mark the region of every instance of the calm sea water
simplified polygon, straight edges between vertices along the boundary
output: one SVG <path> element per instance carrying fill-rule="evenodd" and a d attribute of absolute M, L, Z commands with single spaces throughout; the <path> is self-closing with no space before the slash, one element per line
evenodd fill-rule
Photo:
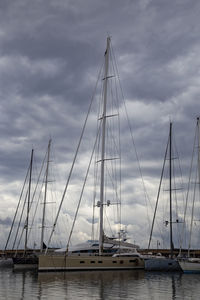
<path fill-rule="evenodd" d="M 162 273 L 153 273 L 141 271 L 107 271 L 101 272 L 97 271 L 91 272 L 50 273 L 39 273 L 32 271 L 13 271 L 12 268 L 0 269 L 0 299 L 49 299 L 47 300 L 56 299 L 103 299 L 177 299 L 193 299 L 195 300 L 200 298 L 200 275 L 182 274 L 176 273 L 172 274 Z"/>

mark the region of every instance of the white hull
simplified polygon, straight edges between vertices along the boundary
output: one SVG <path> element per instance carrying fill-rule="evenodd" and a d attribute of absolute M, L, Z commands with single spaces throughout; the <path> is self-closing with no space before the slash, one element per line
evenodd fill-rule
<path fill-rule="evenodd" d="M 87 271 L 92 270 L 127 270 L 140 269 L 144 269 L 144 260 L 139 257 L 122 257 L 100 256 L 76 256 L 54 255 L 41 255 L 39 258 L 39 264 L 38 271 L 74 271 L 83 270 Z"/>
<path fill-rule="evenodd" d="M 200 260 L 199 262 L 197 261 L 181 260 L 183 261 L 179 261 L 180 266 L 183 272 L 186 273 L 200 273 Z"/>

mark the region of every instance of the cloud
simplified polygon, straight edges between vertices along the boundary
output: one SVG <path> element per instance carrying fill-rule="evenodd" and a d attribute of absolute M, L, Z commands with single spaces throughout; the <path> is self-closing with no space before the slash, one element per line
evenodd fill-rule
<path fill-rule="evenodd" d="M 0 219 L 0 223 L 1 225 L 5 225 L 10 226 L 12 222 L 12 220 L 8 217 L 4 218 L 6 219 Z"/>
<path fill-rule="evenodd" d="M 148 0 L 120 1 L 122 0 L 98 1 L 90 0 L 73 2 L 60 0 L 29 2 L 23 0 L 0 2 L 0 133 L 0 157 L 1 215 L 4 230 L 2 241 L 6 240 L 9 228 L 8 220 L 12 220 L 29 163 L 31 149 L 35 148 L 35 158 L 38 168 L 45 154 L 49 138 L 52 137 L 52 149 L 51 172 L 55 167 L 56 171 L 51 177 L 55 183 L 56 203 L 59 203 L 71 166 L 90 101 L 92 97 L 99 69 L 102 64 L 108 34 L 112 36 L 112 45 L 114 49 L 130 123 L 128 124 L 124 113 L 121 120 L 123 141 L 122 148 L 125 154 L 122 160 L 122 174 L 124 179 L 122 187 L 124 206 L 123 214 L 125 218 L 122 225 L 127 226 L 131 239 L 143 244 L 148 240 L 149 226 L 148 218 L 152 218 L 152 207 L 154 207 L 169 129 L 169 122 L 173 120 L 173 132 L 181 162 L 184 186 L 187 184 L 196 119 L 200 112 L 199 95 L 200 91 L 199 84 L 199 13 L 200 4 L 196 1 L 180 1 L 176 0 L 172 3 Z M 94 142 L 93 135 L 96 129 L 95 113 L 93 110 L 87 126 L 87 133 L 78 158 L 78 165 L 74 171 L 71 184 L 64 203 L 60 219 L 60 232 L 56 235 L 58 241 L 64 241 L 71 225 L 83 180 Z M 93 175 L 91 171 L 88 187 L 80 213 L 73 242 L 90 238 L 92 203 L 90 208 Z M 151 203 L 146 198 L 138 163 L 138 157 L 147 192 Z M 130 124 L 133 130 L 133 136 L 137 151 L 136 155 L 129 131 Z M 66 213 L 70 223 L 66 226 Z M 159 234 L 158 230 L 155 234 L 157 240 Z M 56 209 L 50 215 L 55 216 Z"/>

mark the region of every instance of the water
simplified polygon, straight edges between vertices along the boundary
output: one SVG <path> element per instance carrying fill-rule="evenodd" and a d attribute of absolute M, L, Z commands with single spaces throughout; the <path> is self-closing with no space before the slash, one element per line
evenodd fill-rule
<path fill-rule="evenodd" d="M 199 299 L 200 291 L 200 275 L 196 274 L 164 273 L 158 273 L 139 271 L 105 271 L 83 272 L 49 273 L 39 273 L 32 271 L 13 271 L 12 268 L 2 268 L 0 271 L 0 299 L 46 299 L 50 300 L 53 299 L 83 299 L 81 300 L 90 299 L 147 299 L 195 299 Z"/>

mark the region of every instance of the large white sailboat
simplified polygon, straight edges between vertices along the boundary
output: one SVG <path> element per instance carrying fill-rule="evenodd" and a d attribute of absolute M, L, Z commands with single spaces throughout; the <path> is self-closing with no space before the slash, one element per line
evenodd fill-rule
<path fill-rule="evenodd" d="M 137 269 L 144 269 L 144 262 L 137 250 L 137 246 L 127 242 L 122 237 L 114 238 L 108 238 L 104 231 L 104 209 L 112 204 L 110 200 L 105 199 L 105 185 L 106 177 L 105 172 L 109 161 L 117 161 L 118 158 L 111 156 L 110 152 L 106 154 L 108 139 L 106 135 L 109 127 L 108 122 L 109 119 L 118 118 L 118 114 L 111 111 L 108 107 L 108 99 L 109 97 L 108 86 L 112 86 L 111 80 L 116 80 L 109 70 L 114 66 L 110 64 L 111 48 L 111 41 L 109 36 L 107 39 L 107 45 L 104 57 L 105 57 L 104 72 L 102 80 L 103 85 L 102 96 L 102 108 L 101 113 L 98 119 L 100 124 L 97 131 L 97 135 L 100 142 L 95 142 L 100 150 L 101 150 L 99 156 L 95 159 L 97 164 L 99 165 L 100 174 L 98 178 L 99 180 L 99 199 L 95 205 L 99 210 L 99 240 L 92 240 L 84 244 L 78 245 L 73 249 L 69 247 L 69 241 L 66 248 L 49 253 L 47 249 L 45 254 L 39 256 L 39 271 L 58 271 L 81 270 L 94 270 Z M 48 245 L 50 243 L 58 218 L 61 206 L 63 202 L 67 188 L 69 179 L 69 177 L 63 194 L 52 232 Z M 77 149 L 70 173 L 71 174 L 78 150 Z M 112 189 L 114 189 L 115 185 L 112 181 Z M 71 230 L 69 240 L 73 231 Z M 111 135 L 109 139 L 114 139 Z M 114 146 L 115 149 L 116 144 Z M 84 188 L 85 183 L 83 185 Z"/>

